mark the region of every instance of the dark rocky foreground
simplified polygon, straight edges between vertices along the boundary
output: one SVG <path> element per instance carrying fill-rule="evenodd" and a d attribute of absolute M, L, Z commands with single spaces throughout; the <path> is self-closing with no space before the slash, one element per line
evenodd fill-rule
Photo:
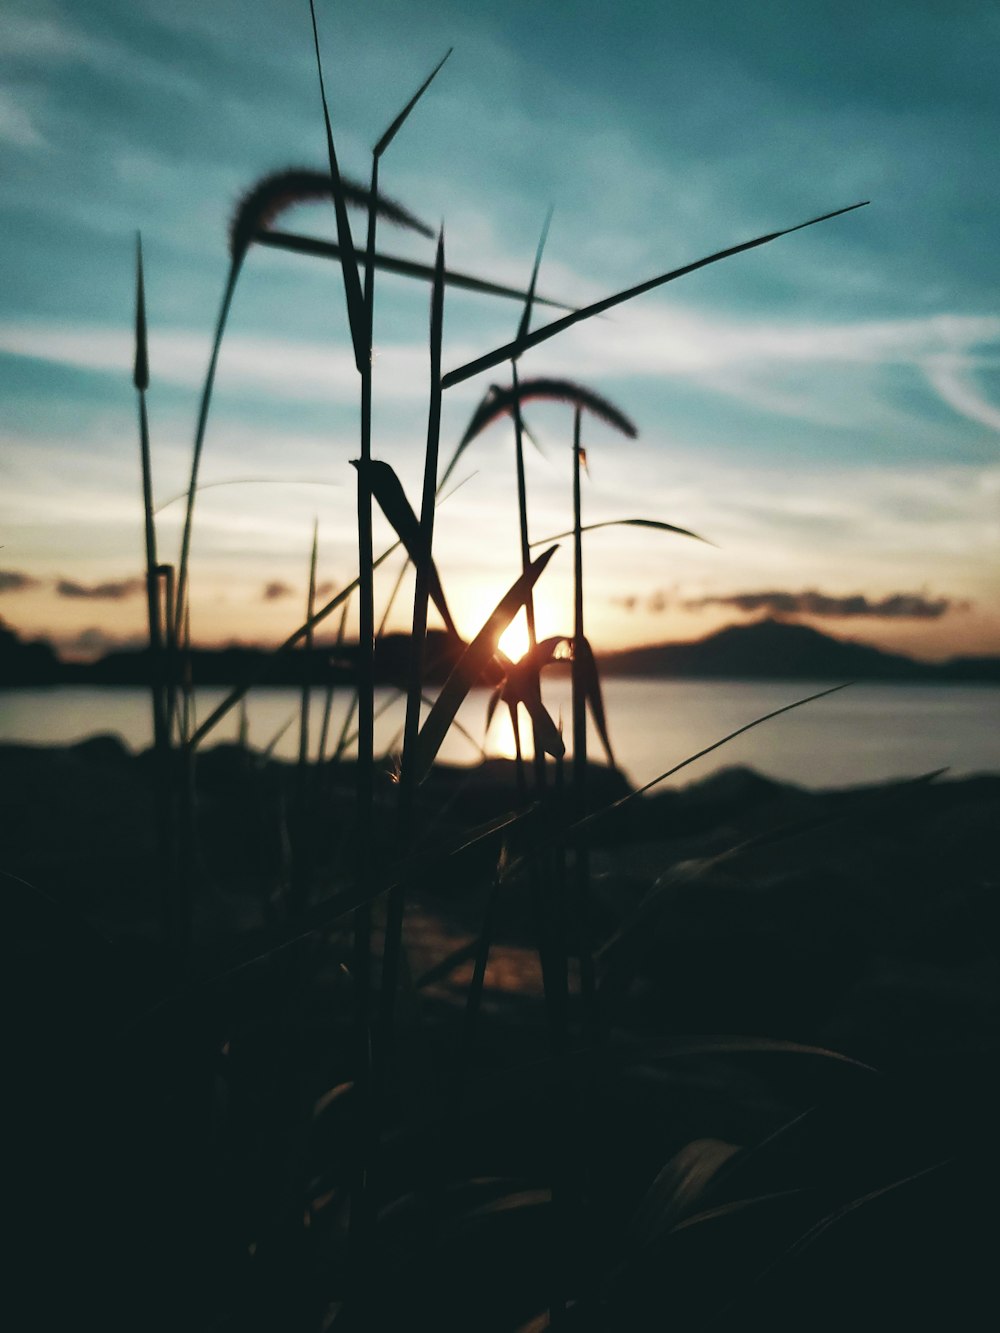
<path fill-rule="evenodd" d="M 1000 1053 L 1000 776 L 932 780 L 814 793 L 736 769 L 635 801 L 595 824 L 589 839 L 599 994 L 597 1047 L 589 1046 L 575 962 L 570 969 L 568 1050 L 551 1065 L 532 880 L 516 864 L 526 845 L 510 838 L 481 1017 L 471 1054 L 460 1058 L 463 1007 L 496 859 L 496 843 L 444 863 L 428 855 L 517 805 L 512 767 L 497 760 L 475 771 L 441 770 L 422 788 L 418 824 L 427 866 L 408 903 L 409 980 L 400 991 L 397 1063 L 384 1112 L 368 1327 L 519 1329 L 552 1304 L 553 1285 L 570 1296 L 569 1326 L 590 1329 L 975 1327 L 974 1311 L 992 1298 L 997 1058 Z M 222 747 L 202 755 L 196 772 L 199 833 L 194 953 L 180 978 L 160 953 L 152 761 L 103 736 L 70 748 L 0 747 L 14 1101 L 25 1114 L 18 1141 L 27 1179 L 18 1223 L 46 1310 L 53 1272 L 75 1282 L 81 1309 L 96 1301 L 107 1325 L 316 1329 L 355 1298 L 344 1226 L 358 1139 L 350 1092 L 336 1092 L 352 1074 L 349 917 L 245 967 L 285 937 L 287 891 L 304 863 L 313 908 L 350 882 L 352 770 L 329 771 L 301 797 L 293 767 Z M 626 794 L 617 774 L 591 769 L 590 806 L 597 809 Z M 880 1072 L 767 1045 L 770 1040 L 828 1047 Z M 381 851 L 392 845 L 394 786 L 380 789 Z M 543 894 L 560 891 L 559 870 L 543 856 Z M 565 941 L 576 952 L 573 912 Z"/>

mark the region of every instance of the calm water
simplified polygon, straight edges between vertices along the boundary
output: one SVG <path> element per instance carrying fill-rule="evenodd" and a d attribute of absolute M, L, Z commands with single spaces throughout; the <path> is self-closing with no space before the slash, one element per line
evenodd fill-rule
<path fill-rule="evenodd" d="M 704 776 L 722 766 L 744 763 L 774 777 L 813 786 L 836 786 L 915 775 L 947 765 L 955 774 L 1000 770 L 1000 688 L 992 686 L 922 686 L 861 684 L 776 718 L 687 768 L 677 782 Z M 823 687 L 799 682 L 717 682 L 618 680 L 606 684 L 605 700 L 611 736 L 619 762 L 635 783 L 643 783 L 754 718 Z M 0 692 L 0 740 L 47 744 L 70 742 L 100 732 L 116 732 L 132 749 L 151 744 L 148 692 L 136 687 L 54 687 Z M 292 688 L 260 688 L 250 693 L 248 712 L 250 743 L 263 749 L 287 722 L 291 724 L 276 745 L 276 753 L 289 758 L 297 751 L 298 693 Z M 385 750 L 396 746 L 404 707 L 389 690 L 378 691 L 377 705 L 390 705 L 376 724 L 376 739 Z M 458 719 L 478 741 L 483 738 L 487 692 L 476 690 L 464 704 Z M 484 746 L 490 754 L 513 755 L 512 737 L 505 710 L 499 710 Z M 453 732 L 444 745 L 441 758 L 455 764 L 475 763 L 480 755 L 472 742 Z M 544 696 L 552 714 L 569 725 L 569 681 L 547 681 Z M 348 702 L 347 691 L 335 697 L 331 735 L 337 738 Z M 224 690 L 200 690 L 197 710 L 202 717 L 223 697 Z M 236 709 L 214 733 L 219 741 L 236 738 Z M 312 712 L 314 741 L 318 741 L 322 699 L 317 691 Z M 599 754 L 596 736 L 591 742 L 591 754 Z"/>

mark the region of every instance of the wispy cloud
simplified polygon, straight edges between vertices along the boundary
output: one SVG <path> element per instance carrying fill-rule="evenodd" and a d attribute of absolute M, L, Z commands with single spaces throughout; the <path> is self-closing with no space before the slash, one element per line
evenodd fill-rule
<path fill-rule="evenodd" d="M 665 377 L 691 381 L 712 392 L 746 399 L 767 412 L 809 420 L 815 416 L 819 402 L 808 384 L 781 385 L 780 378 L 810 368 L 863 368 L 876 371 L 908 366 L 919 372 L 942 401 L 971 421 L 1000 430 L 1000 405 L 992 404 L 973 389 L 969 379 L 983 362 L 983 349 L 1000 348 L 1000 317 L 940 313 L 922 318 L 841 323 L 762 323 L 711 315 L 675 306 L 638 304 L 615 320 L 585 323 L 545 347 L 545 372 L 582 378 L 661 381 Z M 358 392 L 353 364 L 332 343 L 232 334 L 224 345 L 219 377 L 235 389 L 288 401 L 354 401 Z M 0 352 L 103 374 L 126 375 L 132 353 L 131 332 L 126 327 L 46 325 L 11 322 L 0 324 Z M 208 354 L 207 334 L 184 329 L 154 331 L 150 338 L 154 380 L 191 389 L 200 384 Z M 421 400 L 426 396 L 426 351 L 421 343 L 396 342 L 377 348 L 382 399 L 398 403 Z M 449 345 L 448 359 L 455 364 L 484 350 L 467 338 Z"/>
<path fill-rule="evenodd" d="M 726 607 L 742 613 L 766 612 L 781 616 L 803 615 L 820 618 L 841 619 L 852 618 L 936 620 L 952 611 L 970 609 L 970 603 L 949 597 L 931 598 L 924 594 L 899 592 L 874 599 L 862 593 L 847 595 L 833 595 L 813 589 L 799 592 L 776 590 L 733 593 L 686 600 L 683 604 L 686 610 L 698 610 L 708 607 Z"/>
<path fill-rule="evenodd" d="M 120 601 L 130 597 L 141 591 L 144 585 L 142 580 L 138 578 L 107 581 L 89 585 L 66 579 L 56 580 L 55 591 L 59 597 L 70 599 L 82 599 Z"/>
<path fill-rule="evenodd" d="M 18 592 L 38 587 L 40 580 L 22 571 L 0 570 L 0 593 Z"/>
<path fill-rule="evenodd" d="M 923 364 L 928 381 L 943 401 L 964 417 L 986 426 L 995 431 L 1000 431 L 1000 404 L 992 404 L 978 393 L 970 382 L 978 364 L 954 352 L 948 352 L 926 357 Z M 992 364 L 994 369 L 1000 366 L 999 359 Z"/>

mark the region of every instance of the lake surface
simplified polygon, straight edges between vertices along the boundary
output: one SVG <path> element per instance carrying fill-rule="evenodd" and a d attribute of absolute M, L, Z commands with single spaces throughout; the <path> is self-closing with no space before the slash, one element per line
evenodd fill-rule
<path fill-rule="evenodd" d="M 679 784 L 733 764 L 749 765 L 770 776 L 812 787 L 841 786 L 917 775 L 946 766 L 956 775 L 1000 770 L 1000 688 L 993 686 L 944 686 L 859 684 L 765 723 L 690 766 L 674 780 Z M 604 688 L 610 734 L 619 763 L 635 784 L 644 783 L 753 719 L 823 688 L 822 683 L 613 679 Z M 141 687 L 59 686 L 0 692 L 0 740 L 55 745 L 106 732 L 117 733 L 133 750 L 151 744 L 149 694 Z M 250 745 L 263 750 L 286 724 L 274 753 L 289 758 L 297 751 L 299 694 L 293 687 L 255 688 L 247 698 Z M 487 739 L 483 739 L 487 691 L 474 690 L 460 712 L 459 720 L 491 755 L 513 756 L 513 737 L 505 708 L 498 710 Z M 392 690 L 379 689 L 375 705 L 388 709 L 376 722 L 376 741 L 386 752 L 398 746 L 404 706 Z M 545 683 L 545 699 L 551 713 L 570 727 L 569 679 L 557 678 Z M 475 743 L 453 731 L 443 746 L 442 759 L 453 764 L 474 764 L 481 757 Z M 348 690 L 335 695 L 330 733 L 335 742 L 350 702 Z M 219 688 L 198 691 L 197 712 L 203 718 L 226 693 Z M 236 739 L 237 709 L 213 733 L 216 741 Z M 323 698 L 316 690 L 312 708 L 312 745 L 318 744 Z M 592 734 L 589 753 L 600 756 L 598 739 Z"/>

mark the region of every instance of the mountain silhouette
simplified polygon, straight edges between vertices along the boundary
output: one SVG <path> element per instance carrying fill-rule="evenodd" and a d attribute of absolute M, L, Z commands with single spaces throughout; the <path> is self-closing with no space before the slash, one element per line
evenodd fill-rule
<path fill-rule="evenodd" d="M 1000 659 L 987 657 L 955 658 L 946 663 L 930 664 L 854 641 L 835 638 L 808 626 L 769 619 L 742 626 L 728 626 L 700 640 L 658 644 L 601 655 L 601 673 L 618 676 L 771 679 L 958 681 L 1000 681 Z"/>
<path fill-rule="evenodd" d="M 854 680 L 923 682 L 928 683 L 1000 682 L 1000 657 L 958 657 L 935 665 L 848 639 L 839 639 L 805 625 L 766 619 L 746 625 L 731 625 L 698 640 L 651 645 L 598 655 L 602 676 L 667 677 L 714 679 L 800 679 L 835 682 Z M 262 647 L 193 648 L 191 655 L 192 676 L 197 685 L 229 685 L 251 675 L 272 684 L 300 685 L 307 679 L 318 685 L 332 680 L 349 684 L 354 678 L 357 645 L 348 643 L 337 650 L 318 644 L 310 654 L 298 651 L 275 656 Z M 91 663 L 62 662 L 46 641 L 26 642 L 0 621 L 0 686 L 13 687 L 49 684 L 139 685 L 149 683 L 148 655 L 143 649 L 119 649 Z M 395 685 L 405 681 L 409 660 L 409 637 L 404 634 L 389 634 L 379 639 L 375 665 L 377 683 Z M 438 684 L 447 676 L 460 648 L 441 631 L 429 630 L 425 660 L 425 681 Z"/>

